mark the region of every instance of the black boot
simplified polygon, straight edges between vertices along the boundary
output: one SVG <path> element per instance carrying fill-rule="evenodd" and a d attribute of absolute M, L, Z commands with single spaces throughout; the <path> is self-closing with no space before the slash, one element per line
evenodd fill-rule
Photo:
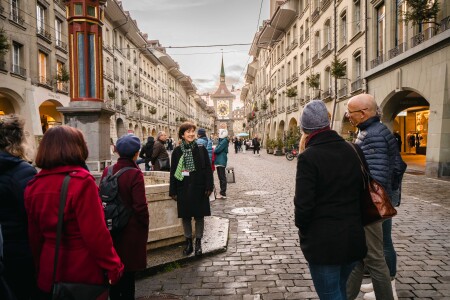
<path fill-rule="evenodd" d="M 195 243 L 195 256 L 201 256 L 202 254 L 201 242 L 201 238 L 196 238 Z"/>
<path fill-rule="evenodd" d="M 187 256 L 188 255 L 190 255 L 193 251 L 193 247 L 192 238 L 186 238 L 186 246 L 184 250 L 183 249 L 183 254 Z"/>

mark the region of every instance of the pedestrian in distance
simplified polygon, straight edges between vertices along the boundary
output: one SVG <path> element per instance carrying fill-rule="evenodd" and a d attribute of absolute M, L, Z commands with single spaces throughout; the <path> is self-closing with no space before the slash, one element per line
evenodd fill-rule
<path fill-rule="evenodd" d="M 155 142 L 154 137 L 150 136 L 147 139 L 147 143 L 143 146 L 139 154 L 139 157 L 143 159 L 144 159 L 145 167 L 145 171 L 149 171 L 151 170 L 151 166 L 150 166 L 153 153 L 153 150 Z M 142 162 L 140 161 L 136 163 L 138 164 Z"/>
<path fill-rule="evenodd" d="M 228 147 L 229 143 L 228 138 L 228 133 L 227 129 L 220 128 L 219 131 L 219 137 L 218 144 L 213 152 L 216 154 L 215 162 L 214 162 L 217 172 L 219 180 L 220 186 L 220 195 L 218 199 L 226 199 L 227 182 L 226 175 L 226 169 L 228 157 Z"/>
<path fill-rule="evenodd" d="M 168 152 L 164 145 L 165 145 L 167 139 L 167 135 L 164 131 L 160 131 L 157 135 L 157 138 L 153 147 L 153 151 L 151 160 L 154 172 L 155 171 L 170 171 L 170 161 Z"/>
<path fill-rule="evenodd" d="M 313 100 L 304 107 L 301 118 L 301 125 L 302 131 L 308 134 L 306 148 L 298 157 L 294 202 L 295 206 L 295 224 L 299 231 L 300 247 L 306 259 L 316 291 L 320 299 L 346 300 L 346 285 L 348 277 L 356 263 L 364 257 L 367 251 L 362 223 L 360 207 L 360 200 L 364 191 L 364 184 L 359 160 L 351 146 L 331 128 L 326 107 L 322 100 Z"/>
<path fill-rule="evenodd" d="M 140 141 L 138 137 L 132 134 L 127 134 L 118 139 L 116 146 L 117 151 L 120 157 L 115 164 L 105 169 L 102 176 L 101 181 L 108 173 L 108 169 L 113 167 L 112 174 L 117 174 L 122 168 L 132 168 L 125 171 L 117 180 L 120 199 L 124 204 L 124 206 L 131 209 L 131 215 L 125 227 L 117 233 L 112 235 L 114 246 L 125 267 L 123 275 L 117 284 L 111 287 L 110 294 L 110 300 L 130 300 L 135 299 L 135 273 L 146 268 L 147 256 L 147 245 L 149 225 L 149 215 L 145 191 L 144 177 L 141 171 L 135 162 L 138 156 L 140 147 Z"/>
<path fill-rule="evenodd" d="M 195 140 L 196 136 L 195 130 L 196 126 L 190 122 L 184 122 L 179 129 L 179 138 L 181 141 L 180 145 L 175 148 L 172 155 L 172 164 L 170 175 L 170 188 L 169 194 L 177 203 L 178 218 L 182 218 L 183 229 L 186 240 L 186 246 L 183 251 L 183 255 L 189 255 L 193 252 L 192 219 L 195 218 L 195 255 L 198 256 L 202 255 L 202 249 L 201 240 L 203 236 L 204 228 L 204 216 L 211 216 L 209 197 L 213 190 L 213 176 L 210 162 L 206 148 L 197 144 Z"/>
<path fill-rule="evenodd" d="M 197 137 L 198 137 L 196 141 L 198 145 L 202 145 L 207 149 L 209 158 L 211 163 L 212 159 L 213 144 L 211 140 L 207 138 L 205 129 L 201 128 L 199 128 L 197 133 Z"/>
<path fill-rule="evenodd" d="M 18 300 L 27 300 L 36 296 L 36 291 L 35 270 L 31 250 L 29 245 L 27 217 L 24 204 L 24 191 L 27 184 L 36 174 L 36 169 L 29 164 L 26 154 L 25 142 L 24 121 L 20 116 L 12 114 L 8 115 L 0 116 L 0 193 L 1 197 L 0 206 L 0 228 L 3 238 L 3 267 L 0 267 L 0 274 L 5 280 L 11 291 Z M 0 296 L 2 295 L 1 286 L 0 287 Z"/>
<path fill-rule="evenodd" d="M 254 156 L 256 153 L 259 157 L 260 153 L 259 155 L 260 147 L 260 143 L 259 139 L 257 135 L 256 134 L 252 141 L 253 149 Z"/>
<path fill-rule="evenodd" d="M 169 153 L 173 153 L 172 152 L 174 148 L 174 141 L 171 137 L 170 135 L 169 138 L 167 140 L 167 149 Z"/>
<path fill-rule="evenodd" d="M 395 138 L 397 142 L 398 150 L 400 152 L 401 152 L 402 140 L 402 139 L 398 131 L 395 131 L 393 134 L 393 135 Z"/>
<path fill-rule="evenodd" d="M 235 137 L 233 140 L 235 151 L 236 155 L 239 151 L 239 141 L 238 137 Z"/>
<path fill-rule="evenodd" d="M 25 206 L 28 217 L 28 231 L 30 243 L 37 271 L 37 284 L 41 294 L 39 299 L 52 299 L 53 274 L 56 237 L 61 188 L 65 177 L 69 174 L 70 180 L 68 187 L 66 204 L 64 208 L 63 231 L 59 253 L 58 267 L 56 271 L 55 282 L 74 282 L 100 285 L 108 283 L 115 284 L 122 275 L 124 267 L 114 248 L 113 243 L 105 222 L 103 209 L 94 177 L 85 168 L 85 162 L 88 156 L 88 149 L 82 132 L 75 128 L 67 126 L 56 126 L 48 129 L 40 143 L 36 158 L 36 165 L 42 170 L 29 182 L 25 192 Z"/>
<path fill-rule="evenodd" d="M 349 99 L 346 115 L 352 125 L 358 127 L 359 131 L 355 142 L 362 150 L 367 161 L 369 171 L 372 177 L 380 183 L 386 191 L 390 198 L 393 206 L 398 206 L 399 202 L 401 180 L 406 167 L 399 153 L 397 141 L 388 128 L 380 121 L 379 110 L 374 97 L 368 94 L 361 94 Z M 395 287 L 396 265 L 396 254 L 391 237 L 392 219 L 388 219 L 383 222 L 379 222 L 365 226 L 366 237 L 368 252 L 364 260 L 358 263 L 349 278 L 347 289 L 348 299 L 355 299 L 360 290 L 367 293 L 363 296 L 365 300 L 376 299 L 390 300 L 398 298 Z M 361 286 L 364 266 L 369 272 L 373 283 Z"/>

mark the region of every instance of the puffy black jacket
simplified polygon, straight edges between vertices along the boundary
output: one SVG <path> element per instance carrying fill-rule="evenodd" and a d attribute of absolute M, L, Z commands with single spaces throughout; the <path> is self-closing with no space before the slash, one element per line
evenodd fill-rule
<path fill-rule="evenodd" d="M 355 143 L 361 148 L 363 152 L 369 167 L 369 170 L 374 179 L 381 183 L 391 198 L 393 200 L 393 191 L 396 191 L 399 187 L 403 174 L 406 169 L 406 165 L 403 161 L 399 153 L 396 139 L 388 128 L 380 122 L 380 118 L 375 116 L 358 125 L 359 132 Z M 394 205 L 399 204 L 394 201 Z"/>
<path fill-rule="evenodd" d="M 36 171 L 30 164 L 19 158 L 13 156 L 5 152 L 0 151 L 0 222 L 4 239 L 4 263 L 5 269 L 3 275 L 18 299 L 29 299 L 35 288 L 35 278 L 34 265 L 28 238 L 28 227 L 27 216 L 24 205 L 24 190 L 27 184 L 35 175 Z"/>

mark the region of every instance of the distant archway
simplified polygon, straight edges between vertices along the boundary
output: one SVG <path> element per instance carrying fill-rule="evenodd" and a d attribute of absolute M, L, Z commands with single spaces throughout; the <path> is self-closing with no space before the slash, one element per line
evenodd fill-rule
<path fill-rule="evenodd" d="M 24 101 L 23 100 L 20 95 L 13 91 L 7 88 L 0 88 L 0 115 L 13 114 L 20 114 L 21 112 L 19 103 Z"/>
<path fill-rule="evenodd" d="M 127 133 L 127 131 L 124 124 L 123 120 L 120 118 L 119 117 L 116 121 L 116 123 L 117 137 L 119 138 Z"/>
<path fill-rule="evenodd" d="M 41 124 L 42 134 L 44 134 L 48 129 L 53 127 L 62 125 L 63 117 L 62 113 L 61 113 L 57 111 L 57 107 L 61 107 L 62 105 L 61 103 L 56 100 L 47 100 L 42 103 L 39 107 L 39 113 Z"/>

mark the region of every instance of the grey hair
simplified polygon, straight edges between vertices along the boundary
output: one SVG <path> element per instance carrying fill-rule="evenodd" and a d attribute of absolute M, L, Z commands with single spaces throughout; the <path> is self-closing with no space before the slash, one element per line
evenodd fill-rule
<path fill-rule="evenodd" d="M 159 140 L 159 139 L 163 133 L 166 133 L 163 131 L 159 131 L 157 134 L 157 140 Z"/>
<path fill-rule="evenodd" d="M 9 114 L 11 115 L 0 116 L 0 150 L 4 151 L 14 156 L 27 160 L 25 146 L 24 121 L 19 115 L 13 114 Z"/>

